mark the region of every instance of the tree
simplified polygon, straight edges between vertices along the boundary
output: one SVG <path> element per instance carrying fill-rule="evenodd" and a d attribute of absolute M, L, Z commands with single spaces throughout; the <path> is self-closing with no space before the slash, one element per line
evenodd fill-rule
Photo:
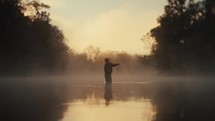
<path fill-rule="evenodd" d="M 17 72 L 21 73 L 28 72 L 33 70 L 53 71 L 65 67 L 67 57 L 69 53 L 69 48 L 65 43 L 65 39 L 62 31 L 57 28 L 59 27 L 50 24 L 51 19 L 49 17 L 49 13 L 43 10 L 45 8 L 49 8 L 49 6 L 35 1 L 29 2 L 23 2 L 20 0 L 4 0 L 0 2 L 0 19 L 1 17 L 0 26 L 1 26 L 0 31 L 1 42 L 0 47 L 0 57 L 1 55 L 0 66 L 1 70 L 0 73 L 4 74 L 7 73 L 17 73 Z"/>
<path fill-rule="evenodd" d="M 156 46 L 153 51 L 153 55 L 157 61 L 159 69 L 169 71 L 177 71 L 179 70 L 184 71 L 185 68 L 189 67 L 201 69 L 205 68 L 205 69 L 209 67 L 207 62 L 210 61 L 210 64 L 214 65 L 214 62 L 209 60 L 214 60 L 214 57 L 211 56 L 211 52 L 214 51 L 215 46 L 213 33 L 215 28 L 214 23 L 214 8 L 215 2 L 211 0 L 207 0 L 200 2 L 194 2 L 194 0 L 168 0 L 168 5 L 165 6 L 165 13 L 161 16 L 158 19 L 159 26 L 151 30 L 151 36 L 155 38 L 156 42 Z"/>

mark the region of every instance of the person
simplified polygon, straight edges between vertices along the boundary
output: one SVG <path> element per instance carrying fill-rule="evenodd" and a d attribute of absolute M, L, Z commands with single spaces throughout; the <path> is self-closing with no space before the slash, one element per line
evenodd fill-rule
<path fill-rule="evenodd" d="M 119 65 L 119 63 L 115 64 L 111 63 L 109 59 L 110 58 L 105 58 L 104 73 L 105 71 L 105 79 L 106 83 L 112 83 L 112 76 L 111 76 L 113 69 L 111 68 Z"/>

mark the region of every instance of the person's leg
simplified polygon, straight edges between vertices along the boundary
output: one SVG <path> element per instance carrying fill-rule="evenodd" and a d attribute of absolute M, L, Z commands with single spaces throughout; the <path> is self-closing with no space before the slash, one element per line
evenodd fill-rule
<path fill-rule="evenodd" d="M 112 83 L 112 75 L 110 73 L 109 78 L 109 82 Z"/>
<path fill-rule="evenodd" d="M 107 84 L 108 76 L 107 78 L 107 73 L 105 73 L 105 81 Z"/>
<path fill-rule="evenodd" d="M 105 73 L 105 77 L 106 83 L 111 83 L 112 81 L 111 77 L 111 73 Z"/>

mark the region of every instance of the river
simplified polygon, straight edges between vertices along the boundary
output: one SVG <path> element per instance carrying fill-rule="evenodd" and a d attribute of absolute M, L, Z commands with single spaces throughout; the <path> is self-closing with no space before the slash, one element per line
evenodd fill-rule
<path fill-rule="evenodd" d="M 0 90 L 0 115 L 1 121 L 214 121 L 215 119 L 214 113 L 215 107 L 215 83 L 212 79 L 184 80 L 172 80 L 152 81 L 148 80 L 130 81 L 119 81 L 115 80 L 112 84 L 106 84 L 102 81 L 75 81 L 71 79 L 59 79 L 1 79 Z"/>

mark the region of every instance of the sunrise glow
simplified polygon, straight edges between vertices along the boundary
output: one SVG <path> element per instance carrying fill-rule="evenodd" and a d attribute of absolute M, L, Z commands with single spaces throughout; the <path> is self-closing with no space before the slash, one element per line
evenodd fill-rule
<path fill-rule="evenodd" d="M 79 1 L 75 0 L 42 0 L 40 1 L 46 3 L 51 6 L 50 12 L 53 23 L 61 28 L 65 34 L 68 43 L 71 48 L 78 52 L 83 52 L 84 49 L 91 45 L 95 47 L 99 47 L 103 51 L 122 51 L 127 52 L 133 54 L 148 54 L 150 51 L 148 47 L 141 41 L 141 37 L 150 31 L 153 27 L 157 26 L 156 18 L 160 15 L 162 15 L 163 11 L 163 7 L 166 3 L 166 0 L 116 0 L 118 1 L 112 0 L 83 0 Z"/>

